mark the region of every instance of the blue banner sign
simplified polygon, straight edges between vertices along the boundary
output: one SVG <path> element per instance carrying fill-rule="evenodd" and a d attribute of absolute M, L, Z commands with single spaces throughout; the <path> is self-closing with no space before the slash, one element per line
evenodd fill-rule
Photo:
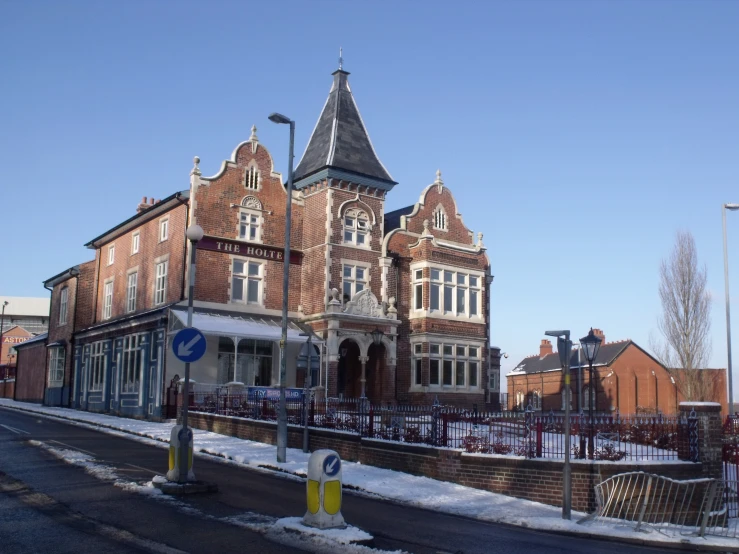
<path fill-rule="evenodd" d="M 280 393 L 280 389 L 276 387 L 265 387 L 253 386 L 248 388 L 248 396 L 249 400 L 258 400 L 262 399 L 271 400 L 279 400 Z M 294 388 L 286 388 L 286 401 L 302 401 L 304 392 L 304 389 Z"/>

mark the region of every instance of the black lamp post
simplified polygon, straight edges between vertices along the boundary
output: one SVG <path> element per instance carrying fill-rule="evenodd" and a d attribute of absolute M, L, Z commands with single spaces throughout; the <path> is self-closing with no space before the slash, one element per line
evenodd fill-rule
<path fill-rule="evenodd" d="M 588 458 L 592 460 L 594 456 L 594 438 L 593 434 L 594 428 L 593 414 L 594 406 L 594 390 L 593 367 L 593 363 L 597 356 L 602 339 L 596 336 L 591 328 L 587 336 L 580 339 L 581 347 L 584 351 L 585 356 L 589 364 L 589 399 L 588 412 L 590 421 L 589 426 L 588 451 Z"/>

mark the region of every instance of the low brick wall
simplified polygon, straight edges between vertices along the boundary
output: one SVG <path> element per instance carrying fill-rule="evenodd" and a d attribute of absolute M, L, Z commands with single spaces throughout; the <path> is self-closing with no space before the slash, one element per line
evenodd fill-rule
<path fill-rule="evenodd" d="M 562 496 L 563 462 L 558 460 L 527 459 L 509 456 L 470 454 L 456 450 L 364 438 L 352 433 L 314 429 L 310 429 L 310 450 L 333 449 L 345 460 L 432 478 L 561 507 Z M 641 464 L 575 460 L 571 462 L 572 473 L 572 509 L 591 513 L 595 508 L 594 486 L 612 475 L 633 471 L 643 471 L 678 479 L 701 478 L 702 468 L 701 463 L 675 462 Z M 192 427 L 273 445 L 276 441 L 276 423 L 197 413 L 189 413 L 188 422 Z M 288 448 L 302 448 L 303 428 L 290 425 L 288 429 Z"/>

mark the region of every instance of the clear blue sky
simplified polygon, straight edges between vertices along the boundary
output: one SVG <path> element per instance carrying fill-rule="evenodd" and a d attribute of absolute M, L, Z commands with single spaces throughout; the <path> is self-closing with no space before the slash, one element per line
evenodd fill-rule
<path fill-rule="evenodd" d="M 296 120 L 297 155 L 302 152 L 327 95 L 341 45 L 354 94 L 378 154 L 399 184 L 387 199 L 388 210 L 414 203 L 440 167 L 469 228 L 483 232 L 495 277 L 492 292 L 492 341 L 509 353 L 503 372 L 537 350 L 545 328 L 568 328 L 579 338 L 592 326 L 604 329 L 608 341 L 631 338 L 646 348 L 660 310 L 657 293 L 659 261 L 669 254 L 678 228 L 692 231 L 713 292 L 713 367 L 726 365 L 723 263 L 720 206 L 739 199 L 739 1 L 565 2 L 275 1 L 263 2 L 4 2 L 1 26 L 3 124 L 1 128 L 3 232 L 0 295 L 43 296 L 42 280 L 93 256 L 82 244 L 133 214 L 141 196 L 164 197 L 187 186 L 193 155 L 201 156 L 203 173 L 210 176 L 256 123 L 260 140 L 274 155 L 278 171 L 286 172 L 287 130 L 266 120 L 268 113 L 278 110 Z M 729 213 L 730 270 L 735 300 L 739 298 L 739 213 Z M 732 305 L 739 330 L 739 299 Z"/>

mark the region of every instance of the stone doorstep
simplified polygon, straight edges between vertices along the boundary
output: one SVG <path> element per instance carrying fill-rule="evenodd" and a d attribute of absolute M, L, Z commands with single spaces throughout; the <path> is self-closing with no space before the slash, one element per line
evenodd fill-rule
<path fill-rule="evenodd" d="M 218 485 L 215 483 L 210 483 L 202 481 L 195 481 L 182 484 L 168 481 L 166 482 L 160 482 L 154 479 L 153 485 L 165 494 L 176 495 L 183 495 L 203 493 L 211 493 L 218 492 Z"/>

